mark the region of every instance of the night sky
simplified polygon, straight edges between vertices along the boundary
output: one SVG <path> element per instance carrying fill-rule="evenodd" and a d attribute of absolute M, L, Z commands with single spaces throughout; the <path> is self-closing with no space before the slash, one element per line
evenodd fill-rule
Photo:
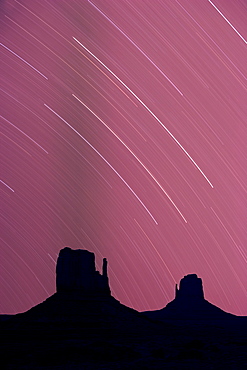
<path fill-rule="evenodd" d="M 0 261 L 0 313 L 15 313 L 24 311 L 39 303 L 55 292 L 55 270 L 57 255 L 64 246 L 87 249 L 95 253 L 97 268 L 101 271 L 102 257 L 108 257 L 111 293 L 124 304 L 141 311 L 161 308 L 174 298 L 175 285 L 186 274 L 195 273 L 203 279 L 205 298 L 225 311 L 240 315 L 247 315 L 247 270 L 246 261 L 247 186 L 246 145 L 247 140 L 246 77 L 247 4 L 245 0 L 84 0 L 9 0 L 0 2 L 1 42 L 1 118 L 2 136 L 1 195 L 2 215 Z"/>

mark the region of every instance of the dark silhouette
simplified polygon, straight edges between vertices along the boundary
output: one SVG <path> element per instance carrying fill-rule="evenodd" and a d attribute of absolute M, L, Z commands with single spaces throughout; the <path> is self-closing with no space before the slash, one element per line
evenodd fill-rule
<path fill-rule="evenodd" d="M 105 257 L 103 260 L 103 274 L 101 275 L 95 268 L 95 258 L 94 253 L 84 250 L 73 250 L 67 247 L 66 247 L 60 251 L 56 268 L 56 284 L 57 292 L 76 292 L 82 296 L 101 295 L 106 295 L 111 296 L 107 273 L 107 261 Z"/>
<path fill-rule="evenodd" d="M 202 281 L 200 278 L 198 278 L 196 274 L 191 274 L 186 276 L 180 281 L 180 285 L 179 290 L 176 283 L 176 287 L 175 298 L 184 300 L 185 299 L 196 300 L 200 301 L 204 299 L 204 294 L 203 290 Z"/>
<path fill-rule="evenodd" d="M 238 317 L 224 311 L 207 301 L 204 296 L 202 280 L 195 274 L 191 274 L 181 278 L 179 290 L 176 283 L 175 294 L 175 299 L 167 304 L 168 305 L 160 310 L 144 312 L 143 314 L 153 319 L 166 322 L 168 320 L 170 322 L 175 320 L 177 324 L 181 321 L 182 323 L 185 321 L 199 322 L 201 321 L 205 323 L 206 321 L 211 323 L 217 324 L 221 321 L 226 321 L 228 325 L 230 324 L 235 325 Z M 242 322 L 245 320 L 242 316 Z"/>
<path fill-rule="evenodd" d="M 1 367 L 11 369 L 160 369 L 244 369 L 247 362 L 247 318 L 235 316 L 225 312 L 204 299 L 202 280 L 194 274 L 185 276 L 176 287 L 174 300 L 161 310 L 140 313 L 123 305 L 111 295 L 107 271 L 107 259 L 103 259 L 102 275 L 95 269 L 95 255 L 87 250 L 73 250 L 67 247 L 60 251 L 56 269 L 56 293 L 28 311 L 17 315 L 2 315 L 1 326 Z"/>

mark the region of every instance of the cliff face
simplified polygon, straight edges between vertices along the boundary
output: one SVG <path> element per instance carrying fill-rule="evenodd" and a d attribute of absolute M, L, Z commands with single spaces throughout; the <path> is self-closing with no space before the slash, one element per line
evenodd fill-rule
<path fill-rule="evenodd" d="M 175 299 L 180 300 L 200 300 L 204 299 L 204 294 L 203 290 L 202 279 L 198 278 L 196 274 L 191 274 L 184 276 L 180 281 L 179 289 L 178 289 L 176 284 L 176 290 Z"/>
<path fill-rule="evenodd" d="M 102 276 L 95 268 L 95 258 L 94 253 L 84 250 L 73 250 L 67 247 L 65 247 L 60 251 L 56 268 L 56 283 L 57 293 L 66 292 L 77 292 L 83 295 L 111 295 L 107 273 L 107 259 L 103 259 L 103 272 Z"/>

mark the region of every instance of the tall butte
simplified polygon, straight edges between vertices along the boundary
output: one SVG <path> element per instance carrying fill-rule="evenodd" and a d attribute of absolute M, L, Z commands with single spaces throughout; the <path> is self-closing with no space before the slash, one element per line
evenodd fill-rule
<path fill-rule="evenodd" d="M 200 301 L 204 299 L 204 294 L 203 290 L 202 279 L 198 278 L 196 274 L 191 274 L 184 276 L 180 281 L 179 290 L 177 284 L 176 285 L 175 299 L 178 300 L 186 300 L 187 302 L 191 301 L 198 300 Z"/>
<path fill-rule="evenodd" d="M 204 293 L 203 288 L 202 279 L 195 274 L 190 274 L 183 277 L 180 281 L 179 288 L 176 283 L 175 292 L 175 299 L 170 302 L 163 308 L 159 310 L 143 312 L 143 314 L 150 318 L 163 321 L 170 320 L 176 320 L 177 323 L 179 319 L 180 320 L 218 320 L 222 319 L 223 320 L 231 318 L 235 316 L 225 312 L 216 306 L 207 301 L 204 297 Z"/>
<path fill-rule="evenodd" d="M 78 323 L 89 331 L 98 328 L 104 329 L 111 328 L 126 331 L 127 327 L 130 328 L 130 322 L 133 330 L 140 328 L 146 328 L 149 324 L 148 320 L 135 310 L 125 306 L 111 295 L 107 270 L 107 261 L 105 257 L 103 260 L 102 273 L 96 270 L 94 253 L 80 249 L 75 250 L 67 247 L 60 250 L 56 267 L 56 293 L 49 297 L 43 302 L 32 308 L 27 312 L 16 315 L 16 319 L 25 321 L 26 325 L 29 321 L 29 323 L 49 322 L 49 325 L 56 325 L 60 322 L 63 327 Z"/>
<path fill-rule="evenodd" d="M 57 262 L 56 269 L 56 287 L 57 293 L 70 292 L 78 293 L 85 296 L 99 295 L 110 296 L 111 294 L 107 272 L 107 261 L 105 257 L 103 260 L 102 275 L 95 269 L 95 257 L 94 253 L 88 251 L 79 249 L 74 251 L 67 246 L 60 251 Z"/>

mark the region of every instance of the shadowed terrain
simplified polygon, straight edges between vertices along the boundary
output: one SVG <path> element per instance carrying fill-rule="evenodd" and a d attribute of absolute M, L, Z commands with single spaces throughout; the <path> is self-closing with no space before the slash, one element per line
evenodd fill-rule
<path fill-rule="evenodd" d="M 194 274 L 185 276 L 176 287 L 175 299 L 161 310 L 140 313 L 123 305 L 111 295 L 107 271 L 107 259 L 103 260 L 102 274 L 95 269 L 95 255 L 87 250 L 73 250 L 67 247 L 60 251 L 56 269 L 56 293 L 28 311 L 13 316 L 1 315 L 1 363 L 8 369 L 164 369 L 244 369 L 247 362 L 247 317 L 238 317 L 223 311 L 204 299 L 202 280 Z"/>

